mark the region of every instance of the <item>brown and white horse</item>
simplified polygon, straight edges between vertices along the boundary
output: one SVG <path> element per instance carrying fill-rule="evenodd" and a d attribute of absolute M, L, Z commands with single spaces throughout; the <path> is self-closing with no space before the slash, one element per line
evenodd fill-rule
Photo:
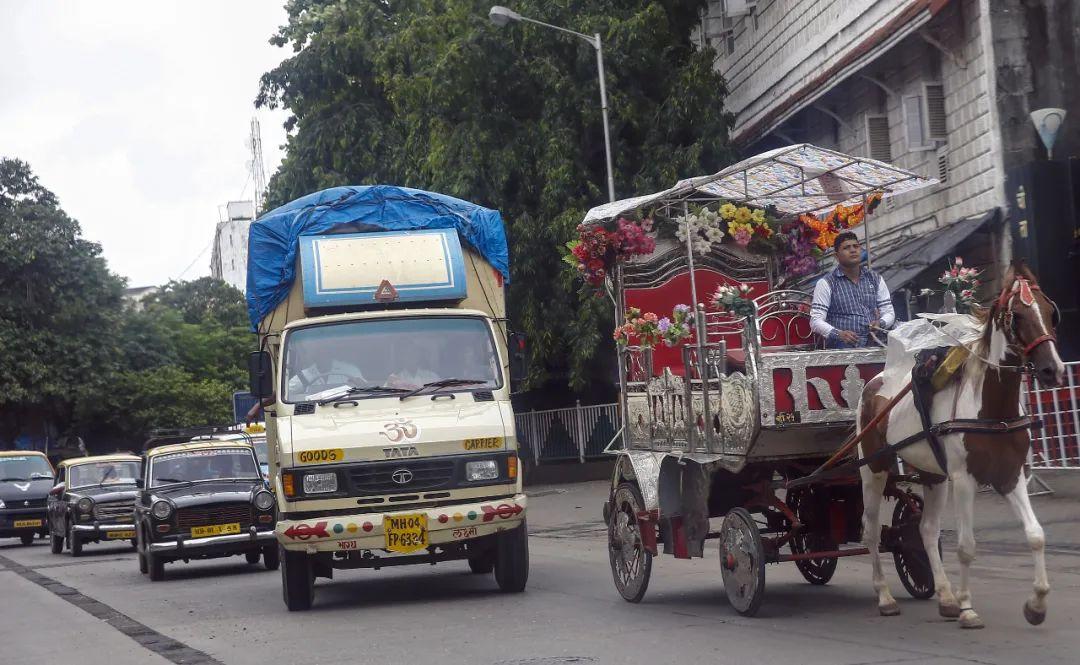
<path fill-rule="evenodd" d="M 898 452 L 904 463 L 928 474 L 946 476 L 952 485 L 959 543 L 960 579 L 955 595 L 944 569 L 939 552 L 940 521 L 949 493 L 945 482 L 925 486 L 920 533 L 931 565 L 941 616 L 957 619 L 963 628 L 980 628 L 984 624 L 972 606 L 968 572 L 975 557 L 974 502 L 979 485 L 989 485 L 1005 497 L 1022 524 L 1035 562 L 1034 594 L 1024 603 L 1024 617 L 1034 626 L 1046 619 L 1048 586 L 1044 555 L 1044 533 L 1030 505 L 1023 468 L 1030 445 L 1030 431 L 1022 429 L 1005 434 L 952 433 L 941 436 L 948 468 L 944 473 L 925 439 Z M 963 366 L 961 376 L 933 396 L 930 414 L 932 423 L 961 419 L 1006 420 L 1020 415 L 1021 373 L 1013 368 L 1031 363 L 1040 385 L 1057 387 L 1063 383 L 1066 371 L 1057 350 L 1054 332 L 1058 316 L 1056 305 L 1040 290 L 1032 273 L 1021 265 L 1014 265 L 1006 274 L 1003 291 L 990 308 L 982 335 Z M 879 511 L 892 459 L 886 456 L 861 468 L 864 504 L 863 535 L 872 557 L 874 586 L 881 615 L 889 616 L 901 613 L 884 578 L 879 550 Z M 860 456 L 869 456 L 887 444 L 892 444 L 924 430 L 910 393 L 860 442 Z M 882 379 L 881 374 L 865 386 L 859 406 L 858 426 L 861 431 L 889 400 L 880 394 Z"/>

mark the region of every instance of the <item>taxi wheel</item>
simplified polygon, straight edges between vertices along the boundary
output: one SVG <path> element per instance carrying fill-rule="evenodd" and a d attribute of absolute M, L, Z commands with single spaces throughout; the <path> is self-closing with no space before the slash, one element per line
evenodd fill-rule
<path fill-rule="evenodd" d="M 161 557 L 150 552 L 146 555 L 149 572 L 149 577 L 151 581 L 162 581 L 164 578 L 164 561 Z"/>
<path fill-rule="evenodd" d="M 139 569 L 141 574 L 147 574 L 149 570 L 146 555 L 143 550 L 144 548 L 142 543 L 143 539 L 143 532 L 141 528 L 137 530 L 136 549 Z"/>
<path fill-rule="evenodd" d="M 272 545 L 264 548 L 262 551 L 264 565 L 267 570 L 274 570 L 278 569 L 280 563 L 279 552 L 276 545 Z"/>
<path fill-rule="evenodd" d="M 248 564 L 258 564 L 260 560 L 260 551 L 258 550 L 251 551 L 245 552 L 245 558 Z"/>
<path fill-rule="evenodd" d="M 496 581 L 501 591 L 507 593 L 516 593 L 524 590 L 527 582 L 529 570 L 529 559 L 527 525 L 524 521 L 518 528 L 498 533 L 495 563 L 495 575 Z"/>
<path fill-rule="evenodd" d="M 21 534 L 20 538 L 22 545 L 27 546 L 32 545 L 34 539 L 35 533 L 28 533 L 26 534 Z"/>
<path fill-rule="evenodd" d="M 304 611 L 310 609 L 313 603 L 314 593 L 314 571 L 307 554 L 303 552 L 292 552 L 279 548 L 279 555 L 281 563 L 283 598 L 289 611 Z"/>
<path fill-rule="evenodd" d="M 51 553 L 56 554 L 61 554 L 64 544 L 64 540 L 63 536 L 58 536 L 54 534 L 50 533 L 49 535 L 50 539 L 50 547 Z"/>
<path fill-rule="evenodd" d="M 78 538 L 74 529 L 74 525 L 69 525 L 67 540 L 69 549 L 73 557 L 79 557 L 82 553 L 82 543 Z"/>

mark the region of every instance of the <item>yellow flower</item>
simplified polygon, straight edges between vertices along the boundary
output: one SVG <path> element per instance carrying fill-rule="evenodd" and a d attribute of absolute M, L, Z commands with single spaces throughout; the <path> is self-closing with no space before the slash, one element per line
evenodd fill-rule
<path fill-rule="evenodd" d="M 736 214 L 736 206 L 730 203 L 725 203 L 720 207 L 719 211 L 722 219 L 726 220 L 730 220 L 734 218 Z"/>
<path fill-rule="evenodd" d="M 745 224 L 749 222 L 752 217 L 752 213 L 748 207 L 743 206 L 738 208 L 735 213 L 734 217 L 736 221 Z"/>
<path fill-rule="evenodd" d="M 757 224 L 761 224 L 765 222 L 765 212 L 761 209 L 755 209 L 751 216 L 752 220 Z"/>

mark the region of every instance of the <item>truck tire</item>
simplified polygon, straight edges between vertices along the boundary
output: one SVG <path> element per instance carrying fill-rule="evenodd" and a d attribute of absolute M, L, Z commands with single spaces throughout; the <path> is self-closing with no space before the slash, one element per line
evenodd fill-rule
<path fill-rule="evenodd" d="M 279 547 L 279 555 L 282 580 L 283 599 L 289 611 L 306 611 L 312 607 L 314 596 L 314 573 L 312 564 L 307 554 L 303 552 L 291 552 Z"/>
<path fill-rule="evenodd" d="M 469 558 L 468 562 L 471 572 L 479 575 L 490 574 L 494 568 L 496 555 L 496 548 L 492 548 L 482 553 Z"/>
<path fill-rule="evenodd" d="M 498 533 L 495 562 L 494 568 L 496 581 L 501 591 L 505 593 L 518 593 L 524 590 L 527 582 L 529 570 L 529 557 L 527 525 L 524 520 L 518 528 Z"/>
<path fill-rule="evenodd" d="M 280 562 L 279 552 L 276 544 L 263 547 L 262 553 L 264 565 L 267 570 L 276 570 L 279 568 Z"/>

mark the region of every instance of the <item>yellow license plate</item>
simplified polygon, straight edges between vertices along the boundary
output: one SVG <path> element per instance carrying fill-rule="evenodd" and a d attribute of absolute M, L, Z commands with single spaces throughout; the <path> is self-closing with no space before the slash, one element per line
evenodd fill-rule
<path fill-rule="evenodd" d="M 14 528 L 19 528 L 40 527 L 43 525 L 43 521 L 40 519 L 30 519 L 26 520 L 14 520 Z"/>
<path fill-rule="evenodd" d="M 241 532 L 239 523 L 229 523 L 231 524 L 212 525 L 192 527 L 191 532 L 192 538 L 201 538 L 222 535 L 238 534 Z"/>
<path fill-rule="evenodd" d="M 344 460 L 344 453 L 343 449 L 321 449 L 315 450 L 298 451 L 297 456 L 299 464 L 317 464 L 338 462 Z"/>
<path fill-rule="evenodd" d="M 385 516 L 383 523 L 384 529 L 385 547 L 389 552 L 408 553 L 426 548 L 428 544 L 427 514 L 404 514 L 403 515 Z"/>
<path fill-rule="evenodd" d="M 109 539 L 134 539 L 136 536 L 136 532 L 133 530 L 124 530 L 122 531 L 114 531 L 108 532 L 107 537 Z"/>
<path fill-rule="evenodd" d="M 489 450 L 500 449 L 504 447 L 504 441 L 502 437 L 488 437 L 484 438 L 477 438 L 465 439 L 463 442 L 463 448 L 468 451 L 479 450 Z"/>

